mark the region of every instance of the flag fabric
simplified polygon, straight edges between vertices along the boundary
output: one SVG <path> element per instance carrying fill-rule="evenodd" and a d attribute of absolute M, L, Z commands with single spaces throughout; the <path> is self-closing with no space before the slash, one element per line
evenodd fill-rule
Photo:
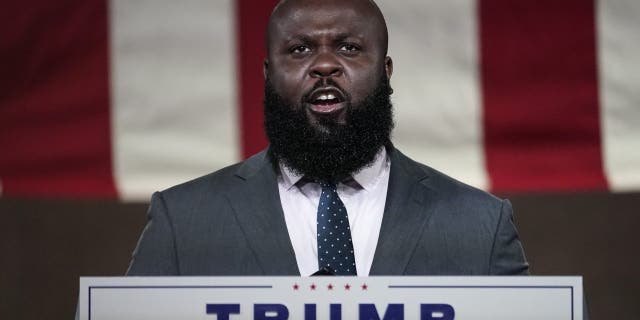
<path fill-rule="evenodd" d="M 3 196 L 98 197 L 143 200 L 154 192 L 235 163 L 267 146 L 262 127 L 264 28 L 275 1 L 225 0 L 136 0 L 54 1 L 36 0 L 26 3 L 2 5 L 0 17 L 0 62 L 0 191 Z M 640 191 L 640 31 L 640 2 L 633 0 L 448 0 L 379 0 L 379 4 L 387 20 L 394 71 L 391 79 L 396 126 L 393 143 L 409 156 L 473 186 L 497 192 Z"/>

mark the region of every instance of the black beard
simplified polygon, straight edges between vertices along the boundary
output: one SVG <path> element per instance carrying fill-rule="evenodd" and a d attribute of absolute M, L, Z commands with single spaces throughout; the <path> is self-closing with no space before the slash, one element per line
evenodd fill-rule
<path fill-rule="evenodd" d="M 390 99 L 391 90 L 388 77 L 384 74 L 375 90 L 360 103 L 353 105 L 349 96 L 346 99 L 346 124 L 341 124 L 332 119 L 323 119 L 312 125 L 307 117 L 303 101 L 298 105 L 287 104 L 275 90 L 267 78 L 265 85 L 265 129 L 270 145 L 269 152 L 273 162 L 277 165 L 278 161 L 282 161 L 286 166 L 296 173 L 312 180 L 329 181 L 337 182 L 358 172 L 365 167 L 371 165 L 380 149 L 391 146 L 390 136 L 394 125 L 392 107 Z"/>

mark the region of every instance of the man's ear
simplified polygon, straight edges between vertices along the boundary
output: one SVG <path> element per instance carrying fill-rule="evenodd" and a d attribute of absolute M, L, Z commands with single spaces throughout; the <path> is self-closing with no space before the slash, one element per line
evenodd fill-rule
<path fill-rule="evenodd" d="M 392 57 L 387 56 L 385 59 L 385 71 L 387 75 L 387 79 L 388 77 L 390 79 L 393 72 L 393 62 L 391 58 Z"/>
<path fill-rule="evenodd" d="M 265 79 L 267 78 L 268 70 L 268 66 L 269 64 L 268 59 L 265 59 L 263 63 L 263 75 Z"/>

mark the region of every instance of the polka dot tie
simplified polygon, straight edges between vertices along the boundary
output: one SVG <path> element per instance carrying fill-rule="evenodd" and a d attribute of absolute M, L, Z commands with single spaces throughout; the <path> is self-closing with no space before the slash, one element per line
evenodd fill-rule
<path fill-rule="evenodd" d="M 352 240 L 346 208 L 337 193 L 336 184 L 321 182 L 322 191 L 317 213 L 317 227 L 318 259 L 319 268 L 327 267 L 333 270 L 335 275 L 356 275 L 356 270 Z"/>

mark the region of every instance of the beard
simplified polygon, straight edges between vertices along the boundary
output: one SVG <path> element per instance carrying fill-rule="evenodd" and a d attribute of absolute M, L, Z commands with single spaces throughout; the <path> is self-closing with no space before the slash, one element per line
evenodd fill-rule
<path fill-rule="evenodd" d="M 391 89 L 388 77 L 384 73 L 376 88 L 360 103 L 352 104 L 350 95 L 346 96 L 346 115 L 344 124 L 338 123 L 336 119 L 328 118 L 321 118 L 315 123 L 310 123 L 304 105 L 304 98 L 296 105 L 289 104 L 277 93 L 267 78 L 265 85 L 265 131 L 270 143 L 269 154 L 275 166 L 280 161 L 294 172 L 308 179 L 323 181 L 338 182 L 372 164 L 376 155 L 382 147 L 391 147 L 391 132 L 394 127 L 392 105 L 390 99 Z M 336 83 L 328 81 L 324 83 L 338 87 Z"/>

